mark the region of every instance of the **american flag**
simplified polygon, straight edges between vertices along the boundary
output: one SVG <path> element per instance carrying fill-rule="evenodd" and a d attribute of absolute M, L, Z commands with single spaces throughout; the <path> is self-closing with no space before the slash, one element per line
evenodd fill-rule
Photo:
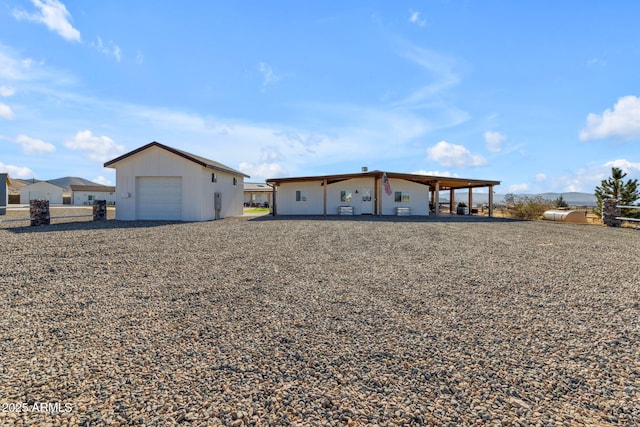
<path fill-rule="evenodd" d="M 383 175 L 382 180 L 384 186 L 385 192 L 387 195 L 391 195 L 392 194 L 392 190 L 389 181 L 385 172 Z"/>

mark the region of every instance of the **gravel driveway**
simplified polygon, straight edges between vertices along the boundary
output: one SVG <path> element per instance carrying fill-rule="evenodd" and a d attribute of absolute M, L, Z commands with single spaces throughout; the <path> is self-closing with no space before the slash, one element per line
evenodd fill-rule
<path fill-rule="evenodd" d="M 78 222 L 39 227 L 0 227 L 2 258 L 0 265 L 0 425 L 521 425 L 640 425 L 640 231 L 555 223 L 485 220 L 468 222 L 378 218 L 239 218 L 201 223 L 131 222 Z"/>

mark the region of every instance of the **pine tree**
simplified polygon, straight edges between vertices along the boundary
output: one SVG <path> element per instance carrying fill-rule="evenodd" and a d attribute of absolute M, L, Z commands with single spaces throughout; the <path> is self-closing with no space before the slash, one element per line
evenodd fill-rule
<path fill-rule="evenodd" d="M 595 187 L 595 195 L 597 199 L 597 208 L 596 213 L 599 217 L 601 215 L 603 200 L 611 198 L 620 200 L 620 205 L 630 205 L 640 199 L 640 191 L 637 178 L 626 182 L 623 181 L 627 174 L 617 167 L 612 167 L 612 175 L 607 179 L 601 181 L 601 185 Z M 640 217 L 640 212 L 637 210 L 623 210 L 623 216 L 632 217 Z"/>
<path fill-rule="evenodd" d="M 564 200 L 563 195 L 560 195 L 554 202 L 556 207 L 559 208 L 565 208 L 569 207 L 568 203 Z"/>

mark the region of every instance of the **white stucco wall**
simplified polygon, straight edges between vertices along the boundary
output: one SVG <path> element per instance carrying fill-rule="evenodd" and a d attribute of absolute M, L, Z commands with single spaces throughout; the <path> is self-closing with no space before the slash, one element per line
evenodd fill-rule
<path fill-rule="evenodd" d="M 327 215 L 337 215 L 340 206 L 353 206 L 354 215 L 361 215 L 367 211 L 374 215 L 376 202 L 375 191 L 375 177 L 365 177 L 361 178 L 355 178 L 327 185 Z M 320 180 L 311 182 L 283 183 L 278 187 L 276 201 L 278 215 L 323 215 L 324 189 Z M 387 195 L 384 191 L 382 180 L 378 180 L 378 206 L 382 208 L 381 215 L 396 215 L 396 207 L 409 207 L 412 215 L 420 215 L 425 216 L 429 215 L 428 201 L 429 197 L 429 186 L 399 179 L 389 179 L 393 194 Z M 409 202 L 395 202 L 395 191 L 409 192 Z M 365 207 L 366 202 L 361 199 L 366 189 L 370 190 L 372 199 L 368 211 Z M 296 201 L 296 191 L 307 191 L 307 202 Z M 341 191 L 351 192 L 351 202 L 341 202 Z"/>
<path fill-rule="evenodd" d="M 122 160 L 114 165 L 116 169 L 116 220 L 136 220 L 136 177 L 181 177 L 182 185 L 182 221 L 196 221 L 215 219 L 214 200 L 214 192 L 222 192 L 222 204 L 221 217 L 242 215 L 243 178 L 237 175 L 237 184 L 233 186 L 233 175 L 205 168 L 196 163 L 158 147 L 151 147 Z M 211 182 L 211 173 L 217 173 L 217 183 Z"/>
<path fill-rule="evenodd" d="M 94 200 L 106 200 L 107 204 L 113 204 L 116 200 L 116 192 L 109 192 L 87 191 L 73 191 L 72 196 L 72 201 L 73 205 L 92 205 Z M 93 199 L 90 201 L 88 196 L 93 196 Z"/>
<path fill-rule="evenodd" d="M 327 192 L 327 215 L 336 215 L 340 206 L 349 206 L 353 207 L 354 215 L 360 215 L 367 211 L 367 206 L 363 205 L 368 205 L 369 209 L 368 213 L 373 215 L 374 211 L 375 196 L 374 191 L 375 185 L 375 181 L 374 177 L 366 177 L 362 178 L 358 178 L 342 181 L 328 185 Z M 341 201 L 341 192 L 344 191 L 351 194 L 351 202 L 345 202 Z M 366 189 L 370 190 L 371 201 L 367 202 L 362 200 Z"/>
<path fill-rule="evenodd" d="M 310 181 L 312 182 L 288 183 L 284 183 L 278 187 L 276 197 L 277 215 L 323 215 L 323 200 L 324 188 L 321 181 Z M 307 201 L 296 201 L 296 191 L 305 191 L 307 196 Z"/>
<path fill-rule="evenodd" d="M 202 220 L 206 220 L 215 219 L 215 193 L 219 191 L 222 195 L 221 206 L 221 218 L 232 216 L 241 216 L 243 213 L 243 202 L 244 186 L 243 177 L 226 173 L 211 169 L 201 168 L 202 180 L 201 214 Z M 211 177 L 212 172 L 216 174 L 216 183 L 212 182 Z M 232 184 L 235 176 L 236 184 Z"/>
<path fill-rule="evenodd" d="M 43 181 L 24 186 L 20 190 L 20 204 L 29 204 L 30 200 L 39 199 L 48 200 L 50 204 L 63 204 L 63 189 L 55 185 Z"/>
<path fill-rule="evenodd" d="M 391 178 L 389 182 L 392 192 L 391 196 L 385 193 L 382 181 L 379 182 L 379 197 L 381 198 L 382 210 L 382 215 L 396 215 L 396 207 L 407 207 L 411 208 L 411 215 L 424 216 L 429 216 L 429 186 L 400 179 L 395 179 Z M 409 192 L 409 202 L 395 202 L 395 191 L 405 192 Z"/>

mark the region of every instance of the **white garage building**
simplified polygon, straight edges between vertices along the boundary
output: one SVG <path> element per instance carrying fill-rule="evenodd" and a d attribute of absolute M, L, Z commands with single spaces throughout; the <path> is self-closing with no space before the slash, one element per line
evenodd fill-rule
<path fill-rule="evenodd" d="M 105 163 L 104 167 L 116 168 L 116 220 L 166 220 L 203 221 L 231 216 L 241 216 L 243 212 L 243 181 L 248 175 L 211 160 L 164 145 L 154 141 L 144 146 Z"/>
<path fill-rule="evenodd" d="M 45 181 L 42 181 L 24 186 L 20 190 L 20 204 L 29 204 L 31 200 L 41 199 L 49 201 L 50 204 L 63 204 L 63 188 Z"/>

